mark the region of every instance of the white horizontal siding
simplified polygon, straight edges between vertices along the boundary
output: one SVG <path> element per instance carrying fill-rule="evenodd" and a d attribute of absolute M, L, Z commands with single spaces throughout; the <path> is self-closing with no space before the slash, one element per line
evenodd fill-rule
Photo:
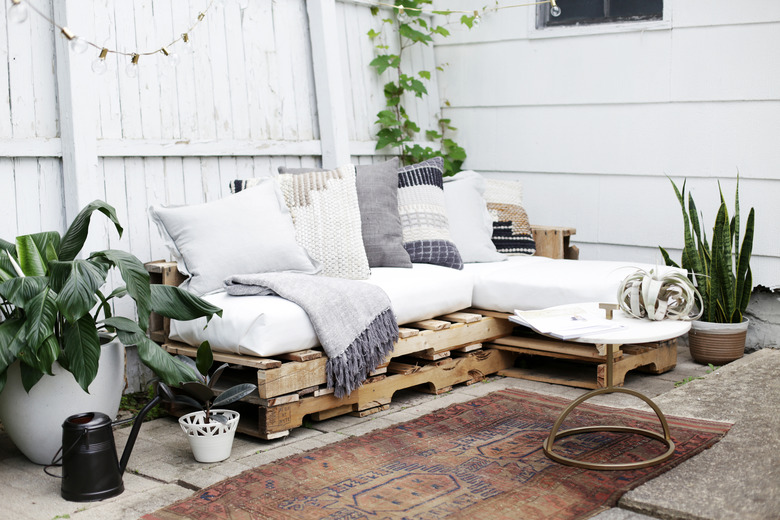
<path fill-rule="evenodd" d="M 716 180 L 720 179 L 731 207 L 735 174 L 740 171 L 743 223 L 750 205 L 757 211 L 753 266 L 756 283 L 771 286 L 780 285 L 780 244 L 776 239 L 780 214 L 776 202 L 780 192 L 780 53 L 780 3 L 763 0 L 745 2 L 665 0 L 665 20 L 636 26 L 643 30 L 633 30 L 629 27 L 534 29 L 535 8 L 514 8 L 486 14 L 478 27 L 470 31 L 457 29 L 452 38 L 437 40 L 436 56 L 440 63 L 456 63 L 439 74 L 442 97 L 451 103 L 443 112 L 459 128 L 457 139 L 468 152 L 467 167 L 495 176 L 515 178 L 524 182 L 525 204 L 533 223 L 576 226 L 582 258 L 622 259 L 652 262 L 661 260 L 656 246 L 681 247 L 682 237 L 680 210 L 666 175 L 680 181 L 686 177 L 710 228 L 718 200 Z M 466 1 L 438 3 L 439 8 L 462 9 Z M 512 4 L 501 0 L 499 6 Z"/>

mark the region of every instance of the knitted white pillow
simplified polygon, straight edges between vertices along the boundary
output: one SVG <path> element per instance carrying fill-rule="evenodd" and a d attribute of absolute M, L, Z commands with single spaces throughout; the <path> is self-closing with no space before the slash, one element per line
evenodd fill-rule
<path fill-rule="evenodd" d="M 362 237 L 361 222 L 356 186 L 356 170 L 352 164 L 328 171 L 323 170 L 281 174 L 277 177 L 286 205 L 292 216 L 296 240 L 322 267 L 320 274 L 333 277 L 362 280 L 370 278 L 370 270 Z M 234 193 L 250 188 L 258 183 L 261 179 L 231 180 L 230 189 Z"/>

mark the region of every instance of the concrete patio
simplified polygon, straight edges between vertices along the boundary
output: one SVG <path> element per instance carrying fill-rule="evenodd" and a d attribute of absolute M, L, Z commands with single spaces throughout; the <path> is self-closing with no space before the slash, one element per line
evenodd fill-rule
<path fill-rule="evenodd" d="M 625 385 L 651 396 L 666 414 L 735 423 L 727 436 L 713 447 L 623 496 L 618 507 L 595 516 L 597 520 L 694 519 L 764 520 L 780 517 L 780 379 L 780 350 L 764 349 L 707 374 L 709 368 L 692 362 L 686 347 L 680 347 L 677 368 L 662 375 L 629 374 Z M 454 403 L 466 401 L 509 386 L 544 394 L 575 398 L 584 390 L 509 378 L 493 377 L 482 383 L 457 387 L 447 394 L 435 396 L 409 391 L 397 393 L 389 410 L 364 418 L 342 416 L 294 430 L 289 437 L 270 442 L 238 435 L 229 460 L 216 464 L 195 463 L 176 421 L 167 417 L 143 424 L 124 479 L 126 491 L 118 497 L 95 503 L 69 503 L 59 496 L 60 481 L 45 474 L 43 468 L 26 461 L 5 435 L 0 435 L 0 501 L 3 505 L 2 518 L 48 520 L 69 518 L 76 520 L 134 519 L 190 495 L 195 491 L 253 467 L 366 432 L 404 422 Z M 603 395 L 591 401 L 603 405 L 640 408 L 644 404 L 626 394 Z M 129 431 L 129 427 L 115 432 L 121 450 Z M 688 383 L 675 387 L 675 383 L 690 378 Z"/>

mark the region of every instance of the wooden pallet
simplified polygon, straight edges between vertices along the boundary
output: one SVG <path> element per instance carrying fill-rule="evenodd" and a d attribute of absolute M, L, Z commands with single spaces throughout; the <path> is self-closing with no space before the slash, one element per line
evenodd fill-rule
<path fill-rule="evenodd" d="M 487 346 L 523 355 L 534 356 L 527 361 L 527 367 L 520 368 L 514 367 L 500 371 L 498 375 L 592 389 L 606 387 L 606 356 L 599 353 L 595 345 L 591 345 L 561 341 L 542 337 L 528 337 L 509 336 L 492 341 Z M 615 386 L 622 386 L 628 372 L 635 369 L 656 374 L 665 372 L 676 367 L 677 351 L 677 340 L 673 340 L 637 345 L 623 345 L 614 351 L 613 362 L 613 381 Z M 557 361 L 564 360 L 570 363 L 543 363 L 533 358 L 541 357 Z M 582 370 L 573 370 L 578 365 Z"/>
<path fill-rule="evenodd" d="M 402 327 L 393 352 L 382 365 L 372 372 L 364 385 L 345 398 L 337 399 L 326 386 L 326 357 L 320 349 L 308 350 L 275 356 L 271 359 L 215 352 L 214 360 L 232 365 L 219 380 L 224 387 L 241 382 L 257 383 L 257 394 L 245 398 L 236 408 L 243 415 L 238 430 L 267 440 L 287 435 L 290 429 L 301 425 L 305 414 L 317 420 L 347 413 L 369 414 L 388 406 L 396 390 L 420 386 L 432 393 L 441 393 L 456 384 L 473 382 L 512 366 L 515 353 L 481 349 L 483 344 L 510 334 L 514 326 L 509 321 L 474 313 L 457 312 Z M 195 357 L 197 349 L 181 343 L 169 341 L 162 346 L 170 353 Z"/>

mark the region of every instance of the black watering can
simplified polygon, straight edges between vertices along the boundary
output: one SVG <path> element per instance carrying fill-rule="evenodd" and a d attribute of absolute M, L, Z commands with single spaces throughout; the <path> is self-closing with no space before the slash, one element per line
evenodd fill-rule
<path fill-rule="evenodd" d="M 128 438 L 121 460 L 117 459 L 116 447 L 113 434 L 113 425 L 128 421 L 113 423 L 107 415 L 99 412 L 80 413 L 67 418 L 63 424 L 62 444 L 63 448 L 62 463 L 62 478 L 61 495 L 66 500 L 80 502 L 101 500 L 119 495 L 124 491 L 122 476 L 125 470 L 144 417 L 148 412 L 163 399 L 174 399 L 167 386 L 158 384 L 155 397 L 142 409 L 134 419 L 134 424 Z"/>

